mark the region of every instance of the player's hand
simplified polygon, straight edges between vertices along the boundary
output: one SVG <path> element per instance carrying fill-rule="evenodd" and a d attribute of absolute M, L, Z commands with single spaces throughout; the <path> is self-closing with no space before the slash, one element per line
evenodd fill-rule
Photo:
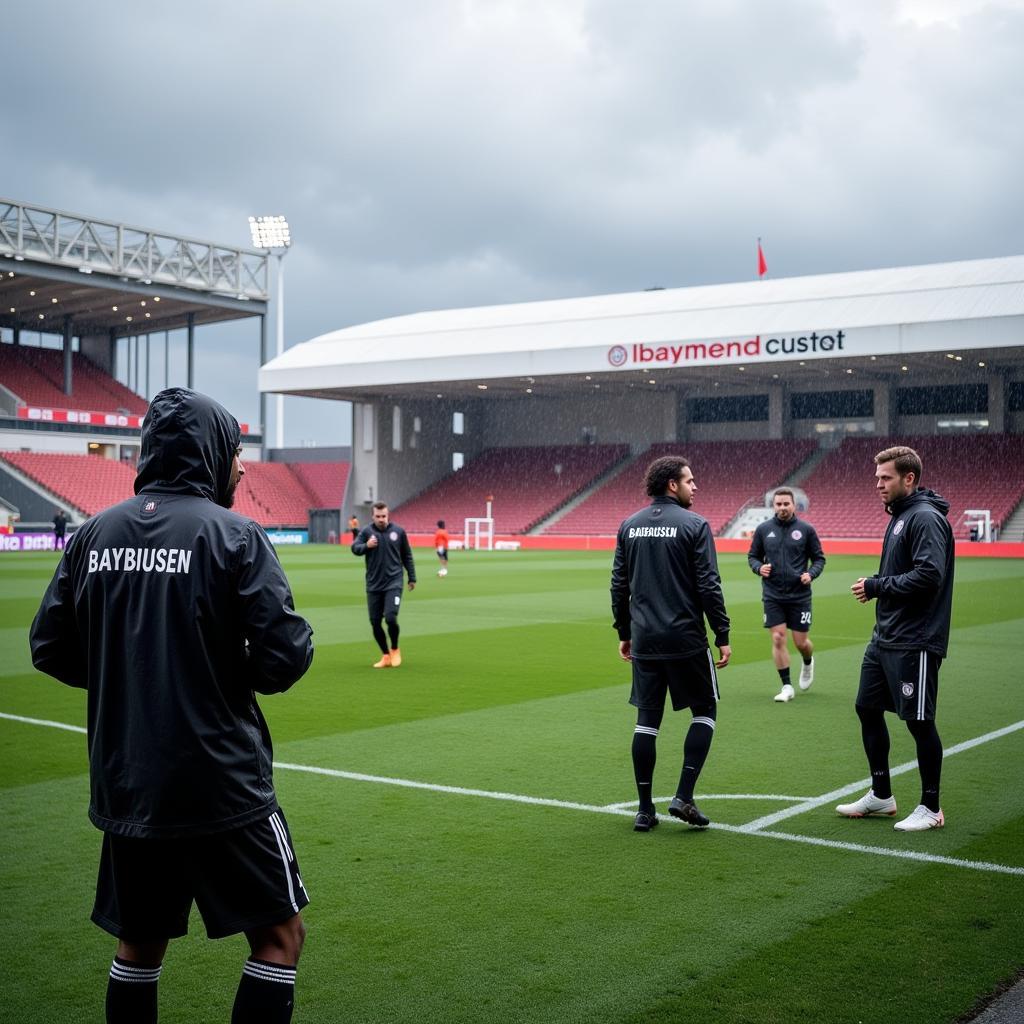
<path fill-rule="evenodd" d="M 767 578 L 771 575 L 772 567 L 770 563 L 765 563 L 759 568 L 759 573 L 762 577 Z"/>
<path fill-rule="evenodd" d="M 376 536 L 371 534 L 366 543 L 367 548 L 376 548 L 378 545 L 378 540 Z"/>
<path fill-rule="evenodd" d="M 862 604 L 866 603 L 871 599 L 866 595 L 865 588 L 866 578 L 861 577 L 851 587 L 851 591 L 857 600 Z"/>
<path fill-rule="evenodd" d="M 408 590 L 411 591 L 415 589 L 416 585 L 415 581 L 409 581 L 408 584 Z"/>
<path fill-rule="evenodd" d="M 812 582 L 812 578 L 808 572 L 804 572 L 800 577 L 800 582 L 804 585 L 808 585 Z"/>
<path fill-rule="evenodd" d="M 719 658 L 715 663 L 715 668 L 723 668 L 727 666 L 731 658 L 731 645 L 726 645 L 724 646 L 718 647 L 719 654 Z"/>
<path fill-rule="evenodd" d="M 627 661 L 632 661 L 631 648 L 631 640 L 626 640 L 624 641 L 620 641 L 619 646 L 619 655 L 622 660 Z"/>

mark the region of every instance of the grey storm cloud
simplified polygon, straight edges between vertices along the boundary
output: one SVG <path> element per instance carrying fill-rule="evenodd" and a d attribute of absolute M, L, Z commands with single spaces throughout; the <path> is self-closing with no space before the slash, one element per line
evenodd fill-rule
<path fill-rule="evenodd" d="M 1024 150 L 1024 0 L 883 0 L 864 5 L 832 0 L 695 0 L 627 4 L 614 0 L 397 0 L 393 2 L 183 2 L 161 6 L 103 0 L 84 5 L 45 0 L 6 9 L 4 76 L 18 100 L 0 105 L 5 152 L 0 192 L 14 199 L 245 246 L 249 213 L 287 214 L 297 243 L 287 261 L 287 336 L 290 344 L 340 326 L 416 310 L 732 280 L 753 276 L 756 237 L 763 236 L 771 275 L 784 276 L 1021 252 L 1024 209 L 1017 186 Z M 251 331 L 243 343 L 217 339 L 205 360 L 213 391 L 232 344 L 251 349 Z M 335 409 L 329 429 L 303 428 L 326 439 L 338 439 Z M 256 418 L 253 385 L 238 397 Z"/>

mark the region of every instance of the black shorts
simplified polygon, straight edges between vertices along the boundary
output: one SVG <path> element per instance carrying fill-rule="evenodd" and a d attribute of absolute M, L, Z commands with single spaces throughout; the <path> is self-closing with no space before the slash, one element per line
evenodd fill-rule
<path fill-rule="evenodd" d="M 641 709 L 663 711 L 667 692 L 671 695 L 673 710 L 677 711 L 687 707 L 714 705 L 719 699 L 717 676 L 711 651 L 707 649 L 702 653 L 685 658 L 662 660 L 633 658 L 632 663 L 632 685 L 629 703 Z"/>
<path fill-rule="evenodd" d="M 403 591 L 401 587 L 383 591 L 367 591 L 367 602 L 370 622 L 375 624 L 380 622 L 381 618 L 397 617 L 399 611 Z"/>
<path fill-rule="evenodd" d="M 448 556 L 448 551 L 447 547 L 441 546 L 436 547 L 436 552 L 439 558 L 447 560 Z"/>
<path fill-rule="evenodd" d="M 157 941 L 186 935 L 191 904 L 196 902 L 210 938 L 218 938 L 287 921 L 309 903 L 292 847 L 291 838 L 283 815 L 279 810 L 263 820 L 235 830 L 200 837 L 163 840 L 130 838 L 104 833 L 92 921 L 116 937 L 135 942 Z"/>
<path fill-rule="evenodd" d="M 764 610 L 763 619 L 765 628 L 772 628 L 782 624 L 786 625 L 789 630 L 799 632 L 807 632 L 811 629 L 812 617 L 812 604 L 809 596 L 804 599 L 796 601 L 781 601 L 770 598 L 763 598 L 763 606 Z"/>
<path fill-rule="evenodd" d="M 860 680 L 856 703 L 860 706 L 894 712 L 903 720 L 934 720 L 936 714 L 938 674 L 942 658 L 931 652 L 920 650 L 897 650 L 880 648 L 873 642 L 868 644 L 862 662 Z"/>

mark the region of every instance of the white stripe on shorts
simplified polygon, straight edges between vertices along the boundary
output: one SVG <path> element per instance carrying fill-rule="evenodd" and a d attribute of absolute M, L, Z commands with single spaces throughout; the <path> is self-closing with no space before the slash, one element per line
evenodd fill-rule
<path fill-rule="evenodd" d="M 919 674 L 918 685 L 917 720 L 925 720 L 926 698 L 927 664 L 927 651 L 921 650 L 919 657 Z"/>
<path fill-rule="evenodd" d="M 706 652 L 708 658 L 714 696 L 716 703 L 719 701 L 720 697 L 714 658 L 709 647 Z"/>
<path fill-rule="evenodd" d="M 287 843 L 286 834 L 275 811 L 269 819 L 282 859 L 284 871 L 287 881 L 289 900 L 294 910 L 297 914 L 299 909 L 296 901 L 290 866 L 292 860 L 291 853 Z"/>

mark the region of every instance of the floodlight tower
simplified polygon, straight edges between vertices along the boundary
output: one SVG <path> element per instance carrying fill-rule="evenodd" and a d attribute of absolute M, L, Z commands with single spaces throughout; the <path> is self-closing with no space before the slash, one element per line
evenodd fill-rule
<path fill-rule="evenodd" d="M 287 219 L 283 216 L 270 216 L 248 217 L 254 247 L 266 250 L 275 254 L 277 259 L 276 334 L 276 354 L 281 357 L 284 347 L 284 322 L 283 318 L 284 300 L 283 260 L 291 244 L 290 231 Z M 276 448 L 284 448 L 283 407 L 283 395 L 277 394 L 275 398 L 275 426 Z M 262 427 L 266 431 L 266 423 Z"/>

